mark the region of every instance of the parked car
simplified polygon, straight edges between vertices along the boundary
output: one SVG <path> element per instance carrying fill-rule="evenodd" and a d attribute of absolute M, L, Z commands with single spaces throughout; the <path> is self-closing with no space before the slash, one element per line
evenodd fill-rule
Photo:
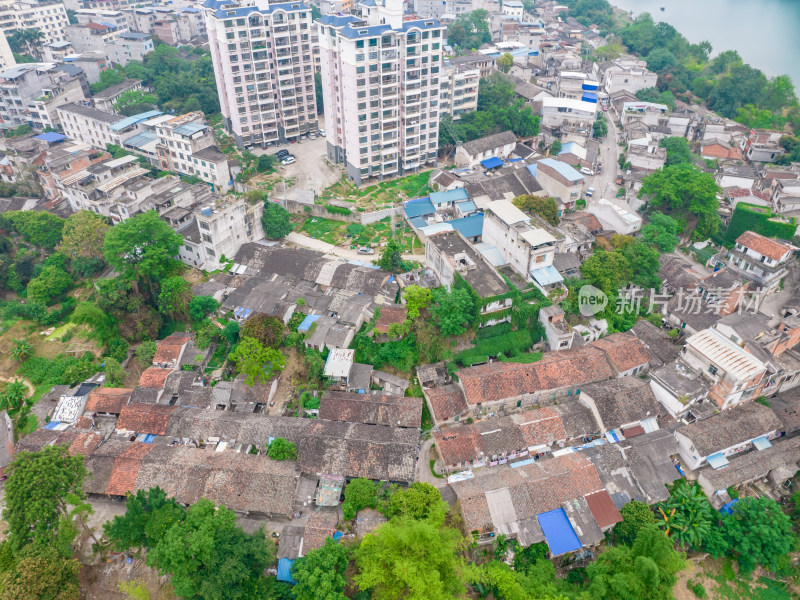
<path fill-rule="evenodd" d="M 315 140 L 317 136 L 315 135 L 317 134 L 313 133 L 314 132 L 308 134 L 308 138 L 311 140 Z"/>
<path fill-rule="evenodd" d="M 373 248 L 365 247 L 359 247 L 358 249 L 358 253 L 360 254 L 373 255 L 375 252 Z"/>
<path fill-rule="evenodd" d="M 286 156 L 281 162 L 281 164 L 285 166 L 288 165 L 292 164 L 296 162 L 296 159 L 292 156 Z"/>
<path fill-rule="evenodd" d="M 286 157 L 290 155 L 289 151 L 285 149 L 281 149 L 275 153 L 275 155 L 278 159 L 282 160 Z"/>
<path fill-rule="evenodd" d="M 580 169 L 580 173 L 581 173 L 588 176 L 592 176 L 595 174 L 593 170 L 592 170 L 588 168 L 584 167 Z"/>
<path fill-rule="evenodd" d="M 585 192 L 585 196 L 590 197 L 592 197 L 595 190 L 591 187 L 588 187 Z"/>
<path fill-rule="evenodd" d="M 322 137 L 325 137 L 326 135 L 326 133 L 324 129 L 318 129 L 318 135 Z"/>
<path fill-rule="evenodd" d="M 307 136 L 305 135 L 301 135 L 300 138 L 301 142 L 302 141 L 307 139 Z"/>

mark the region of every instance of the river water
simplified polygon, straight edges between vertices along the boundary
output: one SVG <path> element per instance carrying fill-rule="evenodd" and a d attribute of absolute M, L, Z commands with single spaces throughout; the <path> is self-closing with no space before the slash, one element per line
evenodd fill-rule
<path fill-rule="evenodd" d="M 692 43 L 707 40 L 713 45 L 713 55 L 726 50 L 737 50 L 745 63 L 761 70 L 769 76 L 787 74 L 791 77 L 796 89 L 800 92 L 800 0 L 609 0 L 611 4 L 636 15 L 648 11 L 656 21 L 663 21 L 672 25 Z"/>

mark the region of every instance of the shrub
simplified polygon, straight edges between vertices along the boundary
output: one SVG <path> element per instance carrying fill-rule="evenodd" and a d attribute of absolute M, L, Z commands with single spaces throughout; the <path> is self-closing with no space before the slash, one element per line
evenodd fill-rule
<path fill-rule="evenodd" d="M 354 237 L 358 236 L 365 231 L 365 227 L 358 223 L 350 223 L 346 228 L 347 232 L 351 234 Z"/>
<path fill-rule="evenodd" d="M 533 346 L 533 338 L 531 332 L 527 329 L 520 329 L 515 331 L 482 339 L 475 337 L 476 346 L 453 356 L 453 360 L 463 366 L 469 366 L 474 363 L 485 362 L 488 357 L 496 357 L 500 355 L 509 358 L 522 354 Z"/>
<path fill-rule="evenodd" d="M 31 357 L 20 366 L 16 373 L 27 378 L 35 385 L 72 385 L 80 382 L 98 372 L 99 368 L 92 353 L 88 352 L 80 358 L 71 355 L 61 354 L 52 359 L 41 357 Z"/>
<path fill-rule="evenodd" d="M 691 582 L 687 582 L 687 586 L 697 598 L 705 599 L 708 597 L 707 592 L 704 586 L 699 582 L 693 582 L 689 581 Z"/>
<path fill-rule="evenodd" d="M 790 223 L 772 220 L 775 216 L 769 208 L 743 203 L 738 203 L 734 211 L 729 226 L 725 235 L 725 242 L 732 245 L 738 237 L 746 231 L 753 231 L 767 237 L 780 238 L 786 240 L 791 240 L 797 228 L 796 220 L 792 218 Z"/>
<path fill-rule="evenodd" d="M 325 208 L 329 213 L 337 215 L 342 215 L 344 216 L 352 214 L 352 212 L 350 209 L 342 207 L 330 205 L 325 205 Z"/>
<path fill-rule="evenodd" d="M 296 445 L 281 437 L 277 437 L 268 445 L 268 455 L 271 459 L 280 461 L 285 460 L 297 460 L 297 450 Z"/>

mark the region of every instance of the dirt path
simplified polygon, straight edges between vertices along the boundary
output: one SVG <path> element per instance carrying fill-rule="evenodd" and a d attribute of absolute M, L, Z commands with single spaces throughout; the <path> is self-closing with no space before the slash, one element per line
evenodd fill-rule
<path fill-rule="evenodd" d="M 367 263 L 380 257 L 378 254 L 370 255 L 363 255 L 354 250 L 347 248 L 342 248 L 329 243 L 306 236 L 297 232 L 291 232 L 285 237 L 286 241 L 314 250 L 344 258 L 348 260 L 359 260 Z M 411 254 L 402 254 L 403 260 L 418 260 L 421 255 Z"/>
<path fill-rule="evenodd" d="M 289 349 L 285 367 L 281 375 L 276 392 L 273 398 L 274 406 L 269 408 L 269 414 L 278 415 L 282 414 L 285 406 L 292 397 L 294 388 L 292 381 L 298 373 L 303 372 L 305 367 L 304 362 L 295 348 Z"/>

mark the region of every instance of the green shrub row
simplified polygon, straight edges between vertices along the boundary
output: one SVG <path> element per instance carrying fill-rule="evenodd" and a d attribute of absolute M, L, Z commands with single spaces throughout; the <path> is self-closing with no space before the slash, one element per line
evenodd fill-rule
<path fill-rule="evenodd" d="M 339 215 L 349 215 L 353 213 L 350 209 L 342 207 L 330 205 L 325 205 L 325 208 L 329 213 Z"/>
<path fill-rule="evenodd" d="M 746 231 L 753 231 L 767 237 L 775 237 L 786 240 L 791 240 L 797 228 L 796 218 L 792 218 L 790 223 L 769 220 L 775 216 L 769 208 L 745 203 L 738 203 L 735 209 L 725 236 L 725 241 L 728 245 L 732 245 L 740 235 Z"/>
<path fill-rule="evenodd" d="M 497 357 L 501 355 L 509 357 L 524 353 L 533 345 L 533 337 L 529 329 L 521 329 L 498 336 L 482 339 L 476 338 L 476 346 L 455 355 L 452 359 L 458 364 L 465 367 L 476 363 L 485 362 L 488 357 Z"/>

